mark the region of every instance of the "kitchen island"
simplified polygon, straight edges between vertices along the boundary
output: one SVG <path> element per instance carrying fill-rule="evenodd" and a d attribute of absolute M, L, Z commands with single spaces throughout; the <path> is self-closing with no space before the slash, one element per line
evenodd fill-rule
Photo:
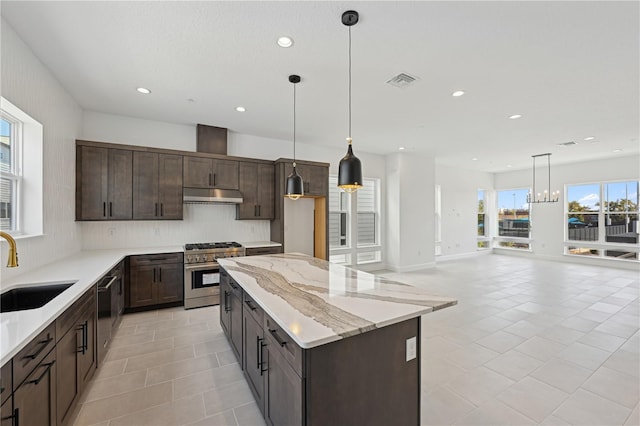
<path fill-rule="evenodd" d="M 420 425 L 420 315 L 457 304 L 455 299 L 431 295 L 418 288 L 301 254 L 280 254 L 276 255 L 221 259 L 221 324 L 244 371 L 247 381 L 268 424 L 279 425 Z"/>

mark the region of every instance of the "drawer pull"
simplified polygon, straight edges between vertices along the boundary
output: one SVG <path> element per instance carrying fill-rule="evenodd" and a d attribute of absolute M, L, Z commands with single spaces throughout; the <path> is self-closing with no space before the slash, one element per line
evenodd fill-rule
<path fill-rule="evenodd" d="M 44 372 L 36 379 L 29 381 L 26 383 L 38 385 L 45 376 L 49 371 L 51 367 L 55 364 L 56 361 L 55 360 L 51 362 L 46 364 L 44 364 L 42 365 L 47 367 L 46 368 Z"/>
<path fill-rule="evenodd" d="M 257 309 L 255 305 L 249 300 L 245 300 L 245 304 L 249 307 L 251 311 L 255 311 Z"/>
<path fill-rule="evenodd" d="M 30 359 L 32 360 L 38 357 L 38 356 L 46 347 L 53 339 L 51 336 L 47 336 L 49 337 L 45 340 L 38 342 L 39 345 L 41 345 L 40 349 L 33 354 L 29 355 L 25 355 L 22 359 Z"/>
<path fill-rule="evenodd" d="M 5 421 L 5 420 L 16 419 L 12 422 L 12 426 L 19 426 L 19 409 L 17 408 L 15 408 L 13 414 L 13 415 L 5 417 L 0 418 L 0 420 Z"/>
<path fill-rule="evenodd" d="M 224 292 L 224 306 L 225 312 L 227 312 L 231 311 L 231 309 L 229 305 L 228 300 L 229 292 L 225 291 Z"/>
<path fill-rule="evenodd" d="M 269 331 L 276 341 L 281 347 L 284 347 L 287 343 L 287 341 L 283 340 L 278 336 L 277 331 L 276 329 L 269 329 Z"/>

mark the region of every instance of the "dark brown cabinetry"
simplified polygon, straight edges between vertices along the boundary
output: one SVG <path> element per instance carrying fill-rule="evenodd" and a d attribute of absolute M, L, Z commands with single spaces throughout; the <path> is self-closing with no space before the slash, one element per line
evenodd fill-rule
<path fill-rule="evenodd" d="M 221 325 L 228 337 L 233 351 L 241 366 L 242 360 L 241 356 L 243 343 L 242 338 L 243 321 L 242 316 L 242 290 L 236 282 L 225 272 L 221 271 L 220 289 L 221 299 L 221 305 L 220 309 L 221 317 Z"/>
<path fill-rule="evenodd" d="M 73 414 L 79 398 L 89 381 L 92 377 L 96 367 L 96 289 L 92 288 L 60 316 L 56 321 L 56 332 L 58 339 L 55 349 L 59 374 L 57 380 L 57 421 L 59 425 L 68 423 Z"/>
<path fill-rule="evenodd" d="M 264 334 L 262 325 L 263 315 L 262 309 L 245 293 L 243 295 L 243 341 L 242 362 L 246 379 L 259 407 L 262 412 L 264 408 L 265 378 L 265 372 L 267 371 L 264 352 L 265 351 Z"/>
<path fill-rule="evenodd" d="M 183 284 L 184 276 L 183 253 L 169 253 L 166 254 L 131 256 L 130 261 L 128 298 L 128 307 L 133 308 L 173 303 L 177 304 L 183 301 L 184 288 Z"/>
<path fill-rule="evenodd" d="M 274 179 L 275 173 L 273 164 L 266 164 L 250 162 L 240 162 L 239 169 L 239 188 L 243 198 L 243 203 L 237 205 L 236 219 L 274 219 Z"/>
<path fill-rule="evenodd" d="M 13 424 L 21 426 L 54 426 L 57 424 L 56 413 L 56 397 L 57 387 L 56 380 L 57 376 L 56 351 L 52 350 L 47 355 L 15 390 L 13 396 Z"/>
<path fill-rule="evenodd" d="M 178 155 L 160 154 L 151 152 L 135 151 L 133 155 L 133 219 L 143 220 L 150 219 L 183 219 L 183 198 L 182 187 L 183 163 L 182 156 Z"/>
<path fill-rule="evenodd" d="M 132 219 L 132 151 L 91 146 L 83 146 L 79 145 L 76 149 L 76 220 L 123 220 Z"/>
<path fill-rule="evenodd" d="M 0 426 L 14 426 L 14 421 L 13 398 L 7 400 L 0 405 Z"/>
<path fill-rule="evenodd" d="M 239 185 L 238 172 L 239 168 L 238 161 L 232 160 L 217 159 L 204 157 L 184 156 L 184 175 L 183 183 L 184 187 L 201 188 L 239 189 Z"/>
<path fill-rule="evenodd" d="M 269 246 L 267 247 L 254 247 L 245 249 L 245 256 L 264 255 L 277 254 L 282 253 L 282 246 Z"/>
<path fill-rule="evenodd" d="M 327 167 L 304 164 L 297 164 L 296 169 L 303 180 L 304 190 L 304 195 L 309 196 L 326 196 L 328 193 L 328 169 Z"/>

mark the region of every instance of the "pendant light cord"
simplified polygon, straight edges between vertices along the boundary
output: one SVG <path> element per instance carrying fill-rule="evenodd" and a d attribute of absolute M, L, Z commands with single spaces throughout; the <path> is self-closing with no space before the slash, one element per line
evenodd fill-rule
<path fill-rule="evenodd" d="M 348 80 L 348 103 L 349 101 L 348 110 L 348 130 L 349 144 L 351 144 L 351 117 L 352 113 L 351 111 L 352 105 L 351 107 L 352 102 L 351 98 L 352 86 L 351 75 L 352 75 L 351 52 L 351 26 L 348 27 L 349 37 L 349 45 L 348 54 L 349 58 L 348 63 L 348 71 L 349 75 Z"/>
<path fill-rule="evenodd" d="M 296 85 L 294 82 L 293 87 L 293 139 L 294 144 L 293 155 L 293 160 L 294 166 L 295 168 L 296 150 Z"/>

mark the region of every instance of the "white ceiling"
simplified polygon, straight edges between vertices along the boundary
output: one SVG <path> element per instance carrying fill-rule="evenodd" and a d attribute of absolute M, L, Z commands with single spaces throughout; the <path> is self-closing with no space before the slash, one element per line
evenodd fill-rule
<path fill-rule="evenodd" d="M 211 2 L 89 2 L 18 2 L 2 0 L 2 15 L 84 109 L 184 124 L 202 123 L 269 138 L 292 140 L 292 88 L 287 75 L 300 74 L 303 80 L 297 87 L 297 141 L 311 144 L 344 146 L 347 133 L 347 70 L 348 28 L 341 24 L 341 12 L 355 8 L 360 14 L 360 22 L 352 28 L 354 150 L 383 154 L 397 152 L 399 147 L 435 155 L 439 164 L 493 172 L 531 167 L 531 155 L 551 151 L 553 164 L 639 153 L 639 3 L 602 1 L 576 2 L 327 2 Z M 418 77 L 416 84 L 400 89 L 384 83 L 402 71 Z M 290 35 L 295 41 L 293 48 L 283 49 L 275 44 L 279 35 Z M 140 95 L 134 90 L 141 85 L 152 90 L 152 95 Z M 576 140 L 577 146 L 565 148 L 556 144 Z M 467 91 L 461 98 L 451 97 L 454 90 Z M 247 108 L 245 114 L 234 111 L 239 104 Z M 507 119 L 511 114 L 523 114 L 520 120 Z M 594 135 L 593 143 L 583 140 Z"/>

